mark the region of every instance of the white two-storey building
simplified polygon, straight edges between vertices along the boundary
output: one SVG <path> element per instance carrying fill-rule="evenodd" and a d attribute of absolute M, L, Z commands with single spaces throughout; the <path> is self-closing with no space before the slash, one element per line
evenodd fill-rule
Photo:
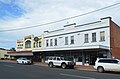
<path fill-rule="evenodd" d="M 33 52 L 42 52 L 42 53 L 45 57 L 50 56 L 63 56 L 70 60 L 76 61 L 76 64 L 85 65 L 94 65 L 95 61 L 97 57 L 112 57 L 111 48 L 112 47 L 111 44 L 112 39 L 111 38 L 111 31 L 112 23 L 115 24 L 114 23 L 110 17 L 102 18 L 98 21 L 90 23 L 79 25 L 75 23 L 67 25 L 65 25 L 63 29 L 59 29 L 54 31 L 45 31 L 44 36 L 44 49 L 42 50 L 33 50 Z M 119 27 L 117 26 L 113 25 L 115 27 Z"/>

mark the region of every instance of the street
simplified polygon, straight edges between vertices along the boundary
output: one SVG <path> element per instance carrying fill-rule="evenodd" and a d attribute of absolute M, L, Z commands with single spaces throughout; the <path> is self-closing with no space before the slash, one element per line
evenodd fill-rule
<path fill-rule="evenodd" d="M 43 67 L 35 65 L 22 65 L 14 63 L 4 62 L 0 62 L 0 79 L 120 79 L 120 74 L 118 73 L 99 73 L 96 71 L 87 71 L 83 70 L 67 69 L 55 68 Z"/>

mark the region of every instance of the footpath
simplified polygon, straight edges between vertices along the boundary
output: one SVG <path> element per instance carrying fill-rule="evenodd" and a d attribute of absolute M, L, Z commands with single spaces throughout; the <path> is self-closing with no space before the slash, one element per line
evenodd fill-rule
<path fill-rule="evenodd" d="M 90 66 L 77 65 L 76 64 L 74 68 L 77 70 L 82 70 L 93 71 L 97 71 L 93 68 L 94 67 L 90 65 Z M 34 65 L 46 67 L 47 67 L 49 66 L 45 63 L 39 62 L 34 62 Z M 15 60 L 0 60 L 0 62 L 4 62 L 17 63 Z"/>

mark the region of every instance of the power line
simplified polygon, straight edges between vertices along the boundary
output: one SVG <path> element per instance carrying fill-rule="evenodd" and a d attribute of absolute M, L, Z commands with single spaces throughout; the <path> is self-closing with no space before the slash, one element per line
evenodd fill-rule
<path fill-rule="evenodd" d="M 109 8 L 120 4 L 120 3 L 115 3 L 117 4 L 113 4 L 99 9 L 85 13 L 78 15 L 70 17 L 63 19 L 51 22 L 45 23 L 43 24 L 30 26 L 21 28 L 10 29 L 0 30 L 0 32 L 13 31 L 17 30 L 21 30 L 33 28 L 47 25 L 56 23 L 61 22 L 66 20 L 71 19 L 82 16 L 87 15 L 98 11 L 102 11 L 101 10 Z"/>

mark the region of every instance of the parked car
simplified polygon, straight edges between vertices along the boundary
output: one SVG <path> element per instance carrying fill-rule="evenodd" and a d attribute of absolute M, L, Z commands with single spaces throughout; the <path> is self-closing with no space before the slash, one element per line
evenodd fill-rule
<path fill-rule="evenodd" d="M 74 68 L 75 63 L 72 61 L 68 61 L 63 58 L 64 57 L 59 57 L 53 56 L 55 57 L 49 57 L 47 61 L 48 65 L 48 66 L 52 68 L 54 66 L 59 66 L 63 68 L 64 69 L 68 67 L 70 68 Z"/>
<path fill-rule="evenodd" d="M 111 58 L 98 58 L 95 63 L 95 64 L 94 68 L 97 69 L 98 72 L 111 71 L 113 71 L 120 72 L 120 60 Z"/>
<path fill-rule="evenodd" d="M 26 58 L 19 58 L 16 60 L 18 64 L 33 64 L 32 60 L 30 60 Z"/>

